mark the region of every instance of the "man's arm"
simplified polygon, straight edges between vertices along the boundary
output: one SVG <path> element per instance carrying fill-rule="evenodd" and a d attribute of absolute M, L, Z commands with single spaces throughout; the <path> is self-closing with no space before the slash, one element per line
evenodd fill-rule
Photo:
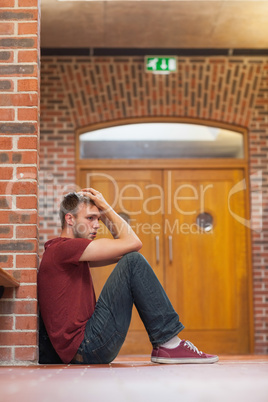
<path fill-rule="evenodd" d="M 106 266 L 114 264 L 118 262 L 121 258 L 122 257 L 118 257 L 118 258 L 111 259 L 109 260 L 93 261 L 90 262 L 90 268 L 94 268 Z"/>
<path fill-rule="evenodd" d="M 99 210 L 101 215 L 101 219 L 113 235 L 114 239 L 99 239 L 95 240 L 89 244 L 81 256 L 79 261 L 88 261 L 92 262 L 97 261 L 104 261 L 116 259 L 129 252 L 137 251 L 142 247 L 142 243 L 138 237 L 126 221 L 117 214 L 105 200 L 101 193 L 91 188 L 82 190 L 83 194 L 89 197 L 94 203 Z"/>

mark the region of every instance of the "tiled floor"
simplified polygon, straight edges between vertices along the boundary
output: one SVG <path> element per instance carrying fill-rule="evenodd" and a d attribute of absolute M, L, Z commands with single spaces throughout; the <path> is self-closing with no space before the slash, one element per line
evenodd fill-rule
<path fill-rule="evenodd" d="M 119 357 L 110 365 L 91 366 L 87 365 L 79 366 L 70 365 L 44 366 L 5 366 L 0 367 L 0 402 L 66 402 L 70 401 L 81 402 L 85 401 L 96 402 L 112 401 L 121 402 L 171 402 L 175 401 L 226 402 L 268 402 L 268 356 L 222 356 L 218 363 L 210 365 L 158 365 L 150 363 L 149 357 L 139 356 Z"/>

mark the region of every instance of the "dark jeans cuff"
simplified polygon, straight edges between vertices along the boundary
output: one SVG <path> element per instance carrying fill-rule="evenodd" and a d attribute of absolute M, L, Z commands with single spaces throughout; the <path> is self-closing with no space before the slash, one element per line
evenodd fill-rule
<path fill-rule="evenodd" d="M 171 339 L 175 336 L 179 334 L 185 327 L 184 326 L 180 321 L 179 324 L 173 331 L 169 331 L 169 333 L 167 334 L 165 334 L 161 337 L 159 337 L 159 335 L 153 338 L 158 338 L 155 340 L 151 340 L 151 341 L 153 348 L 157 347 L 163 344 Z"/>

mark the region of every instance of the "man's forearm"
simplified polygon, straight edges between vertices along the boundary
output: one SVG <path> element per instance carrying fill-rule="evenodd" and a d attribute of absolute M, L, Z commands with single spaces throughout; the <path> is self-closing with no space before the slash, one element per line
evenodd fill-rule
<path fill-rule="evenodd" d="M 94 268 L 106 266 L 114 264 L 118 262 L 122 257 L 119 257 L 115 258 L 107 260 L 95 261 L 91 261 L 90 264 L 90 268 Z"/>
<path fill-rule="evenodd" d="M 122 238 L 120 239 L 130 236 L 132 236 L 138 239 L 138 237 L 127 222 L 121 217 L 111 208 L 104 211 L 103 210 L 101 214 L 101 218 L 103 222 L 109 230 L 115 239 Z"/>

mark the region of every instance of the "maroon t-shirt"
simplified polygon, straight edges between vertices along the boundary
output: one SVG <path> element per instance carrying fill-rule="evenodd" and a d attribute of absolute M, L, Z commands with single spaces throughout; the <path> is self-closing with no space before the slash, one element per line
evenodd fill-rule
<path fill-rule="evenodd" d="M 76 353 L 84 337 L 85 325 L 94 312 L 96 300 L 88 262 L 79 262 L 79 259 L 86 248 L 90 244 L 91 240 L 79 238 L 74 239 L 58 237 L 45 243 L 45 250 L 38 273 L 38 298 L 40 311 L 49 337 L 54 348 L 64 363 L 69 363 Z"/>

